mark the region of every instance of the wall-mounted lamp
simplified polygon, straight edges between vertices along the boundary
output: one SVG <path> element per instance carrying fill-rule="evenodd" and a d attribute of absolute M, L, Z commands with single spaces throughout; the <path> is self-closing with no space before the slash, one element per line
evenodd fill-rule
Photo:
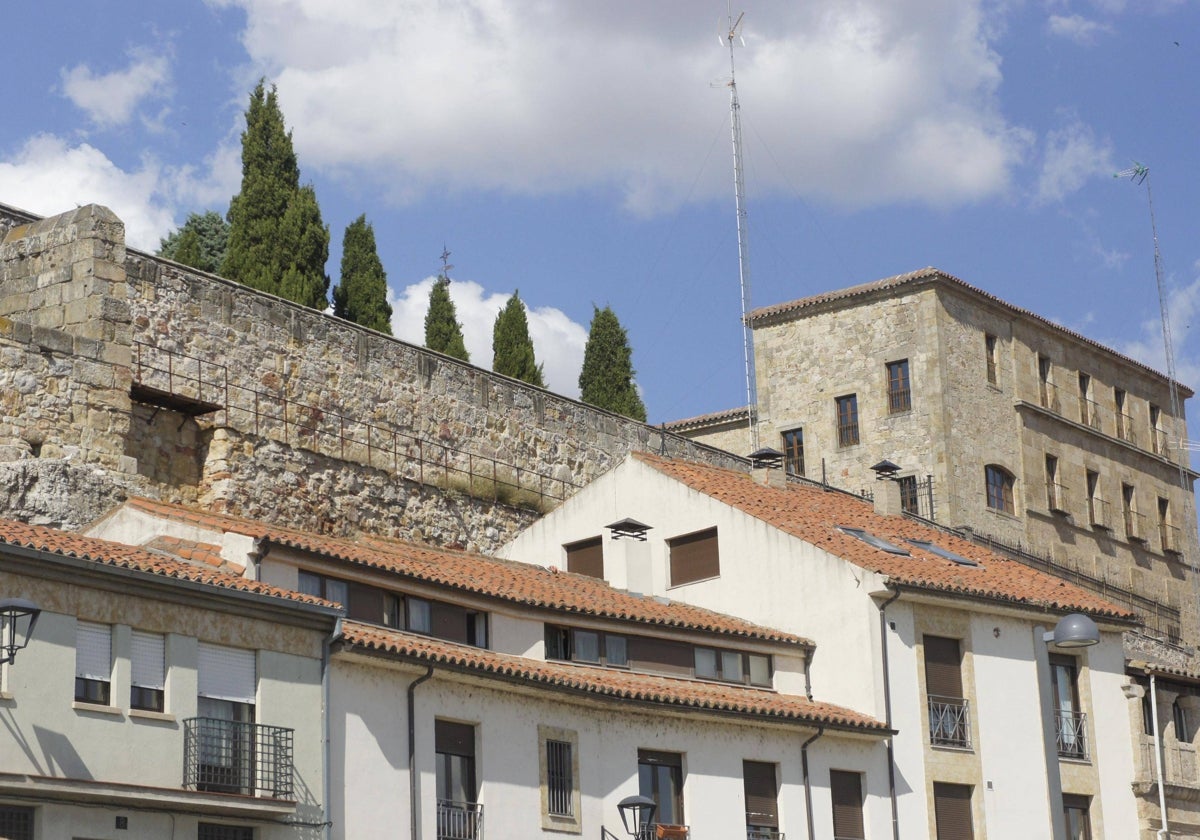
<path fill-rule="evenodd" d="M 13 663 L 17 651 L 23 649 L 28 645 L 41 610 L 30 601 L 18 598 L 7 598 L 0 600 L 0 664 Z"/>
<path fill-rule="evenodd" d="M 636 840 L 640 840 L 648 834 L 657 806 L 653 799 L 639 795 L 632 795 L 621 800 L 617 806 L 626 832 Z"/>

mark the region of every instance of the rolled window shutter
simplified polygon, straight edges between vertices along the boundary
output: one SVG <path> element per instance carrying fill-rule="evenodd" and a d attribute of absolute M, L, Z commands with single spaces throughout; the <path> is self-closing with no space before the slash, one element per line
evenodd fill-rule
<path fill-rule="evenodd" d="M 134 630 L 132 634 L 131 645 L 131 681 L 133 686 L 161 690 L 165 687 L 165 639 L 161 634 L 146 633 Z"/>
<path fill-rule="evenodd" d="M 106 682 L 111 679 L 111 626 L 84 622 L 78 622 L 76 636 L 76 677 Z"/>
<path fill-rule="evenodd" d="M 830 770 L 830 783 L 833 812 L 834 834 L 840 840 L 844 838 L 864 838 L 863 802 L 861 782 L 861 774 L 847 771 Z"/>
<path fill-rule="evenodd" d="M 934 783 L 935 812 L 937 840 L 970 840 L 974 839 L 971 805 L 972 786 L 944 783 Z"/>
<path fill-rule="evenodd" d="M 254 651 L 200 643 L 199 648 L 199 661 L 198 694 L 203 697 L 250 704 L 255 704 L 256 674 Z"/>
<path fill-rule="evenodd" d="M 957 639 L 925 635 L 923 641 L 927 694 L 950 698 L 963 698 L 960 644 Z"/>
<path fill-rule="evenodd" d="M 747 825 L 778 827 L 777 787 L 776 782 L 776 768 L 774 764 L 754 761 L 743 761 L 743 775 Z"/>

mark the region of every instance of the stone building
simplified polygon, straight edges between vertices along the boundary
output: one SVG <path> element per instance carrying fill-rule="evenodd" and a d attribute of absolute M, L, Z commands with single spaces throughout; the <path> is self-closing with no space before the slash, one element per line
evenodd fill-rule
<path fill-rule="evenodd" d="M 876 475 L 869 468 L 885 459 L 896 464 L 906 510 L 1024 555 L 1025 559 L 1114 598 L 1143 615 L 1157 655 L 1179 665 L 1200 638 L 1193 589 L 1196 536 L 1192 489 L 1195 474 L 1187 467 L 1186 426 L 1181 402 L 1193 393 L 1181 385 L 1175 410 L 1167 377 L 1096 342 L 931 268 L 858 286 L 758 309 L 749 314 L 757 362 L 760 441 L 783 452 L 788 472 L 851 490 L 871 490 Z M 724 444 L 745 429 L 745 409 L 676 422 L 668 427 L 699 441 Z"/>

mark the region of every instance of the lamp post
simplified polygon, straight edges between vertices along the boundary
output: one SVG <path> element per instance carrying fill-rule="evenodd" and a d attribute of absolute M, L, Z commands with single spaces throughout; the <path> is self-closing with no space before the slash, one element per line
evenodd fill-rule
<path fill-rule="evenodd" d="M 1066 840 L 1056 721 L 1053 705 L 1049 652 L 1050 646 L 1070 650 L 1089 647 L 1100 642 L 1099 629 L 1093 620 L 1084 614 L 1072 613 L 1059 620 L 1052 632 L 1039 625 L 1034 628 L 1034 645 L 1048 786 L 1051 829 L 1050 837 L 1054 840 Z"/>
<path fill-rule="evenodd" d="M 617 806 L 626 833 L 634 840 L 647 840 L 657 806 L 654 800 L 648 797 L 640 795 L 631 795 L 621 800 Z M 601 826 L 601 840 L 617 840 L 616 836 L 606 828 Z"/>
<path fill-rule="evenodd" d="M 13 663 L 17 651 L 25 648 L 28 644 L 41 611 L 37 606 L 28 600 L 17 598 L 0 599 L 0 664 Z"/>

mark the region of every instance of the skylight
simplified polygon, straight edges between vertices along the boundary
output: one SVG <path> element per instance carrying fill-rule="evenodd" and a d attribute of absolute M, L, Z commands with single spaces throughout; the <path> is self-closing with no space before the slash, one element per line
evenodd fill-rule
<path fill-rule="evenodd" d="M 856 538 L 878 549 L 894 554 L 906 556 L 911 556 L 909 551 L 890 542 L 861 529 L 854 528 L 843 526 L 839 526 L 839 530 L 846 534 Z"/>
<path fill-rule="evenodd" d="M 972 560 L 945 549 L 931 542 L 909 539 L 905 541 L 911 544 L 922 550 L 952 561 L 960 565 L 975 567 L 981 565 L 976 561 Z"/>

